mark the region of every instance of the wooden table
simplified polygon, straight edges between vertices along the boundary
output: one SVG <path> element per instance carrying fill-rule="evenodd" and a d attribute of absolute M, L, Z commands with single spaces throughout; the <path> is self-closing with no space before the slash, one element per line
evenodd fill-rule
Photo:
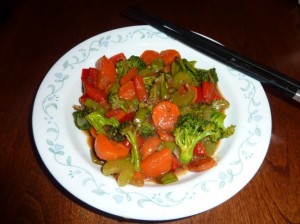
<path fill-rule="evenodd" d="M 1 102 L 0 113 L 1 123 L 0 142 L 1 154 L 0 158 L 1 200 L 1 223 L 135 223 L 135 221 L 125 220 L 94 210 L 74 200 L 51 179 L 36 155 L 36 148 L 33 138 L 31 124 L 32 109 L 35 95 L 42 80 L 53 64 L 66 52 L 79 43 L 97 34 L 117 28 L 139 24 L 119 14 L 128 6 L 137 5 L 166 19 L 212 38 L 241 53 L 300 81 L 300 8 L 295 0 L 237 0 L 219 1 L 215 0 L 157 1 L 126 0 L 120 1 L 92 1 L 18 0 L 1 2 L 0 53 L 0 88 Z M 270 145 L 264 162 L 254 177 L 241 191 L 224 203 L 206 212 L 183 219 L 170 221 L 169 223 L 300 223 L 300 106 L 267 89 L 267 94 L 272 114 L 272 133 Z"/>

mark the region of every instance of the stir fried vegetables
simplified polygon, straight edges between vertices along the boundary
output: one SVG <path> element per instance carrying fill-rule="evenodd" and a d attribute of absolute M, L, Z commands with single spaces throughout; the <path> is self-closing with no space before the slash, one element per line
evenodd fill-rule
<path fill-rule="evenodd" d="M 223 97 L 218 89 L 218 77 L 215 68 L 208 69 L 196 68 L 196 61 L 189 61 L 181 56 L 179 52 L 173 49 L 168 49 L 160 52 L 152 50 L 146 50 L 139 56 L 132 55 L 128 58 L 122 52 L 109 58 L 102 56 L 96 63 L 94 68 L 86 68 L 82 70 L 81 78 L 83 89 L 83 93 L 79 100 L 80 105 L 74 106 L 73 116 L 76 127 L 89 132 L 93 143 L 91 151 L 92 161 L 100 165 L 104 175 L 115 177 L 119 186 L 130 184 L 137 186 L 143 186 L 145 181 L 154 181 L 160 184 L 167 184 L 177 181 L 180 170 L 188 170 L 192 172 L 202 172 L 215 166 L 214 154 L 221 139 L 229 137 L 234 134 L 235 126 L 230 124 L 227 128 L 224 124 L 226 116 L 224 112 L 231 104 Z"/>

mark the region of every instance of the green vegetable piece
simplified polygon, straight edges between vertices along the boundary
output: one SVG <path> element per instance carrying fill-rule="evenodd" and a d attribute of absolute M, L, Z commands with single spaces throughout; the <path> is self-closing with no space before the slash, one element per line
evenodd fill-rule
<path fill-rule="evenodd" d="M 170 96 L 170 92 L 168 86 L 167 79 L 166 81 L 166 76 L 165 74 L 161 74 L 160 78 L 159 76 L 160 84 L 160 99 L 163 100 L 168 99 Z"/>
<path fill-rule="evenodd" d="M 121 85 L 117 82 L 115 82 L 111 87 L 109 90 L 107 98 L 108 102 L 111 106 L 112 109 L 115 109 L 120 108 L 126 112 L 127 112 L 127 110 L 126 101 L 122 99 L 119 98 L 119 93 L 118 93 L 120 86 Z"/>
<path fill-rule="evenodd" d="M 106 176 L 117 174 L 118 174 L 117 182 L 120 187 L 125 186 L 130 183 L 131 180 L 134 174 L 134 165 L 130 161 L 126 159 L 121 159 L 123 160 L 115 160 L 107 161 L 103 166 L 102 173 Z"/>
<path fill-rule="evenodd" d="M 178 177 L 174 174 L 176 173 L 171 172 L 167 172 L 169 173 L 164 174 L 157 178 L 159 179 L 157 181 L 162 184 L 168 184 L 178 181 Z"/>
<path fill-rule="evenodd" d="M 89 122 L 85 119 L 85 116 L 90 113 L 90 110 L 87 108 L 82 109 L 84 110 L 79 110 L 75 111 L 72 113 L 74 121 L 75 124 L 78 129 L 83 130 L 88 130 L 91 126 Z"/>
<path fill-rule="evenodd" d="M 104 125 L 102 128 L 103 131 L 108 138 L 115 141 L 120 142 L 121 142 L 125 140 L 125 136 L 121 135 L 118 128 L 115 127 L 111 125 Z"/>
<path fill-rule="evenodd" d="M 193 157 L 193 153 L 195 145 L 202 139 L 210 135 L 215 134 L 214 124 L 208 121 L 203 120 L 202 118 L 195 114 L 187 114 L 183 115 L 180 115 L 176 124 L 175 123 L 175 128 L 173 132 L 175 139 L 176 144 L 179 146 L 180 150 L 179 161 L 185 165 L 189 163 Z"/>
<path fill-rule="evenodd" d="M 157 59 L 155 59 L 151 62 L 150 69 L 152 72 L 156 73 L 162 70 L 163 68 L 164 70 L 164 65 L 165 67 L 163 60 L 159 58 Z"/>
<path fill-rule="evenodd" d="M 182 85 L 184 84 L 195 85 L 195 86 L 198 85 L 198 84 L 192 76 L 185 72 L 179 72 L 175 74 L 173 78 L 173 86 L 176 90 L 177 89 Z"/>
<path fill-rule="evenodd" d="M 145 63 L 140 57 L 133 55 L 127 59 L 119 60 L 121 61 L 117 62 L 116 67 L 118 76 L 118 80 L 124 76 L 130 69 L 134 67 L 137 68 L 138 71 L 140 71 L 146 68 L 147 67 Z"/>
<path fill-rule="evenodd" d="M 163 148 L 167 148 L 171 150 L 172 152 L 177 148 L 178 148 L 177 144 L 174 142 L 162 142 L 159 147 L 159 150 L 162 150 Z"/>
<path fill-rule="evenodd" d="M 217 110 L 219 111 L 223 111 L 228 108 L 229 108 L 230 105 L 228 101 L 224 99 L 219 99 L 221 100 L 217 100 L 213 101 L 211 106 Z"/>
<path fill-rule="evenodd" d="M 214 154 L 217 148 L 218 144 L 216 142 L 212 142 L 210 138 L 209 137 L 205 137 L 207 138 L 202 139 L 202 142 L 204 146 L 206 152 L 208 156 L 212 157 Z"/>
<path fill-rule="evenodd" d="M 148 91 L 150 91 L 155 81 L 156 77 L 157 76 L 151 75 L 149 76 L 143 76 L 144 83 L 147 90 Z"/>
<path fill-rule="evenodd" d="M 147 103 L 154 105 L 155 104 L 159 102 L 160 100 L 160 84 L 161 83 L 157 82 L 153 84 L 150 90 L 148 100 L 147 98 Z"/>
<path fill-rule="evenodd" d="M 136 124 L 140 131 L 141 136 L 144 137 L 148 137 L 154 134 L 154 127 L 151 122 L 151 110 L 148 108 L 150 107 L 143 107 L 138 110 L 133 120 L 135 124 Z"/>
<path fill-rule="evenodd" d="M 107 125 L 111 125 L 116 128 L 117 127 L 119 126 L 119 121 L 115 118 L 107 118 L 98 111 L 95 111 L 85 116 L 86 120 L 94 127 L 98 134 L 99 133 L 103 133 L 103 126 Z"/>
<path fill-rule="evenodd" d="M 138 128 L 136 124 L 133 122 L 122 122 L 120 126 L 120 133 L 125 136 L 131 145 L 132 146 L 131 153 L 131 162 L 135 163 L 134 164 L 134 169 L 137 171 L 141 171 L 140 157 L 140 153 L 139 153 L 137 136 L 138 132 Z"/>
<path fill-rule="evenodd" d="M 175 92 L 171 95 L 170 101 L 174 103 L 178 106 L 181 107 L 190 105 L 193 102 L 195 95 L 194 91 L 188 91 L 185 93 L 181 94 L 177 91 Z"/>
<path fill-rule="evenodd" d="M 195 77 L 200 83 L 204 81 L 212 82 L 216 84 L 217 84 L 218 80 L 218 75 L 217 77 L 216 69 L 214 68 L 212 68 L 207 70 L 205 69 L 197 69 L 197 72 Z"/>

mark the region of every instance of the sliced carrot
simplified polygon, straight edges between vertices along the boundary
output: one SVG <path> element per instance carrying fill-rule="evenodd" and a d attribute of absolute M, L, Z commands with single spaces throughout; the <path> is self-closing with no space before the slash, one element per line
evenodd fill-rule
<path fill-rule="evenodd" d="M 130 100 L 134 99 L 136 97 L 136 93 L 135 88 L 133 81 L 127 81 L 126 83 L 120 86 L 119 92 L 119 96 L 121 99 Z"/>
<path fill-rule="evenodd" d="M 133 78 L 137 73 L 137 69 L 136 67 L 132 67 L 120 80 L 120 84 L 122 85 L 129 81 L 133 79 Z"/>
<path fill-rule="evenodd" d="M 140 58 L 145 62 L 147 66 L 150 65 L 153 60 L 160 58 L 160 54 L 156 51 L 152 50 L 146 50 L 141 54 Z"/>
<path fill-rule="evenodd" d="M 163 61 L 166 65 L 170 65 L 173 61 L 174 63 L 175 58 L 180 58 L 181 56 L 179 52 L 173 49 L 167 49 L 169 50 L 164 50 L 160 52 L 160 56 Z"/>
<path fill-rule="evenodd" d="M 160 138 L 157 136 L 154 136 L 147 138 L 144 142 L 140 149 L 141 157 L 143 159 L 145 158 L 156 151 L 157 151 L 161 142 Z"/>
<path fill-rule="evenodd" d="M 142 187 L 144 185 L 145 175 L 141 172 L 135 172 L 130 182 L 130 184 L 131 184 L 135 186 Z"/>
<path fill-rule="evenodd" d="M 96 64 L 96 68 L 100 70 L 99 71 L 97 79 L 97 87 L 102 90 L 107 90 L 107 86 L 111 85 L 115 80 L 116 80 L 117 76 L 116 70 L 113 62 L 109 60 L 105 55 L 98 60 Z"/>
<path fill-rule="evenodd" d="M 169 132 L 171 131 L 162 130 L 158 129 L 157 131 L 156 129 L 156 132 L 159 136 L 162 141 L 167 142 L 174 142 L 175 140 L 175 139 L 172 133 Z"/>
<path fill-rule="evenodd" d="M 91 127 L 89 131 L 92 137 L 95 138 L 97 137 L 97 133 L 95 129 L 96 128 Z"/>
<path fill-rule="evenodd" d="M 170 131 L 172 131 L 174 128 L 174 124 L 176 123 L 179 116 L 180 115 L 180 111 L 177 105 L 168 101 L 161 101 L 155 106 L 154 107 L 152 113 L 152 119 L 155 126 L 159 129 Z"/>
<path fill-rule="evenodd" d="M 124 144 L 113 141 L 107 138 L 106 135 L 102 134 L 98 134 L 95 141 L 95 149 L 96 153 L 99 158 L 107 161 L 110 160 L 121 159 L 126 158 L 129 154 L 129 148 L 127 148 Z"/>
<path fill-rule="evenodd" d="M 137 97 L 140 103 L 141 102 L 142 102 L 146 101 L 148 97 L 148 93 L 142 76 L 140 75 L 135 75 L 133 78 L 134 86 Z"/>
<path fill-rule="evenodd" d="M 148 177 L 156 177 L 162 174 L 166 173 L 171 170 L 172 166 L 172 162 L 173 160 L 171 151 L 167 148 L 165 148 L 160 151 L 155 152 L 150 155 L 143 160 L 142 160 L 141 164 L 142 172 Z"/>

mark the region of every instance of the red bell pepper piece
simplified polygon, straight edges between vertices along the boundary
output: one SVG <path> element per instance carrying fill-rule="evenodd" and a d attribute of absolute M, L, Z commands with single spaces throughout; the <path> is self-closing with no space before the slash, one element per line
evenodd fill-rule
<path fill-rule="evenodd" d="M 203 155 L 207 155 L 205 148 L 202 142 L 200 141 L 199 141 L 194 148 L 194 150 L 193 154 L 197 156 L 201 155 L 205 156 Z"/>
<path fill-rule="evenodd" d="M 214 83 L 205 81 L 203 81 L 202 84 L 202 93 L 203 97 L 206 102 L 210 102 L 214 100 L 220 99 L 222 98 L 216 87 Z"/>
<path fill-rule="evenodd" d="M 122 53 L 119 53 L 115 55 L 114 55 L 108 59 L 114 63 L 112 64 L 115 64 L 119 61 L 127 58 L 126 57 L 124 54 L 125 53 L 120 52 Z"/>
<path fill-rule="evenodd" d="M 140 102 L 144 102 L 148 97 L 148 93 L 144 83 L 143 77 L 139 75 L 135 75 L 133 78 L 134 85 L 136 94 L 139 101 Z"/>

